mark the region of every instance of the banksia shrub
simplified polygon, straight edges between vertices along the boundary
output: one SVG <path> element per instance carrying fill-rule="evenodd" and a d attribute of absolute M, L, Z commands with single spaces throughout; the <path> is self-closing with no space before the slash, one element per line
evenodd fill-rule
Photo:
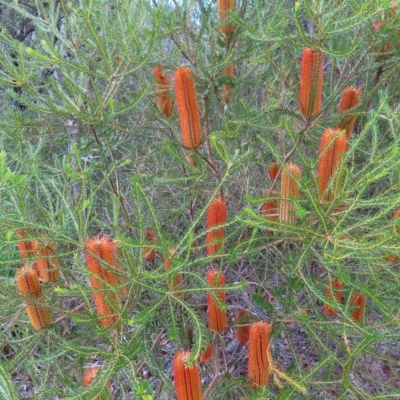
<path fill-rule="evenodd" d="M 206 230 L 207 228 L 206 237 L 207 255 L 211 256 L 218 252 L 221 248 L 223 244 L 224 234 L 225 236 L 225 230 L 224 226 L 227 221 L 227 207 L 226 202 L 223 198 L 219 197 L 215 197 L 211 203 L 207 213 L 206 222 Z"/>
<path fill-rule="evenodd" d="M 169 117 L 172 113 L 173 109 L 172 99 L 170 93 L 170 82 L 168 77 L 165 73 L 163 67 L 158 66 L 153 69 L 153 73 L 157 84 L 156 88 L 157 94 L 157 103 L 160 113 L 164 115 L 165 117 Z"/>
<path fill-rule="evenodd" d="M 211 344 L 207 344 L 206 348 L 201 352 L 198 358 L 198 362 L 201 364 L 204 364 L 208 362 L 211 358 L 213 354 L 213 348 Z"/>
<path fill-rule="evenodd" d="M 202 136 L 200 118 L 195 86 L 193 78 L 193 73 L 188 67 L 178 67 L 174 74 L 174 86 L 177 110 L 179 115 L 181 131 L 182 143 L 184 147 L 192 150 L 197 148 L 201 145 Z"/>
<path fill-rule="evenodd" d="M 340 158 L 347 150 L 347 139 L 345 134 L 340 132 L 338 129 L 327 129 L 323 134 L 321 139 L 319 151 L 318 176 L 319 194 L 321 200 L 330 201 L 334 200 L 334 194 L 330 191 L 326 192 L 331 179 L 334 174 L 339 162 Z"/>
<path fill-rule="evenodd" d="M 355 321 L 359 323 L 364 323 L 366 297 L 364 294 L 357 292 L 352 295 L 350 302 L 350 305 L 353 309 L 350 313 L 351 318 Z"/>
<path fill-rule="evenodd" d="M 301 61 L 300 79 L 299 98 L 299 111 L 307 118 L 313 117 L 320 113 L 322 104 L 323 87 L 324 77 L 324 53 L 319 49 L 304 48 L 302 52 Z"/>
<path fill-rule="evenodd" d="M 95 378 L 97 374 L 101 367 L 102 366 L 94 365 L 96 366 L 91 366 L 87 368 L 84 372 L 83 377 L 83 385 L 84 387 L 88 387 Z M 111 384 L 110 382 L 107 382 L 107 387 L 110 394 L 112 393 L 112 389 Z M 102 398 L 100 397 L 96 397 L 95 400 L 102 400 Z"/>
<path fill-rule="evenodd" d="M 230 18 L 228 14 L 228 11 L 232 11 L 234 10 L 235 2 L 234 0 L 218 0 L 217 6 L 218 8 L 219 27 L 220 32 L 226 35 L 229 34 L 233 33 L 234 29 L 234 25 Z"/>
<path fill-rule="evenodd" d="M 86 263 L 89 273 L 89 278 L 91 286 L 93 290 L 93 300 L 99 317 L 99 321 L 102 327 L 106 328 L 114 324 L 118 318 L 115 314 L 118 310 L 119 306 L 119 300 L 115 294 L 106 285 L 116 286 L 120 283 L 118 278 L 114 271 L 118 268 L 116 261 L 115 242 L 105 235 L 99 235 L 94 238 L 91 238 L 86 241 L 85 255 Z"/>
<path fill-rule="evenodd" d="M 35 267 L 37 271 L 39 278 L 40 279 L 45 282 L 52 281 L 56 280 L 60 273 L 60 263 L 59 259 L 55 255 L 55 247 L 53 242 L 49 241 L 39 245 L 40 248 L 38 249 L 37 254 L 38 257 L 35 262 Z"/>
<path fill-rule="evenodd" d="M 231 96 L 231 90 L 232 90 L 230 86 L 224 84 L 222 87 L 222 97 L 223 101 L 227 104 L 230 102 Z M 223 70 L 223 74 L 222 72 L 223 77 L 234 77 L 234 66 L 232 65 Z"/>
<path fill-rule="evenodd" d="M 351 86 L 346 88 L 345 87 L 339 107 L 339 112 L 344 112 L 351 109 L 355 107 L 359 104 L 359 98 L 362 93 L 361 88 Z M 351 114 L 345 121 L 338 125 L 338 130 L 345 130 L 346 136 L 348 140 L 353 130 L 356 118 L 357 117 Z"/>
<path fill-rule="evenodd" d="M 250 326 L 249 335 L 248 365 L 248 376 L 252 383 L 258 386 L 269 386 L 270 370 L 270 361 L 271 357 L 270 342 L 271 326 L 266 322 L 261 321 L 254 323 Z"/>
<path fill-rule="evenodd" d="M 151 261 L 155 259 L 156 255 L 156 253 L 155 249 L 144 248 L 143 253 L 144 256 L 147 261 Z M 154 231 L 150 229 L 149 228 L 146 232 L 146 239 L 149 243 L 154 244 L 156 243 L 156 237 Z"/>
<path fill-rule="evenodd" d="M 296 224 L 296 216 L 294 211 L 294 207 L 290 199 L 299 197 L 300 190 L 299 187 L 299 181 L 301 177 L 301 172 L 300 168 L 295 164 L 290 162 L 286 164 L 286 168 L 283 169 L 281 177 L 281 197 L 279 209 L 279 220 L 283 222 L 287 222 L 291 224 Z"/>
<path fill-rule="evenodd" d="M 335 299 L 339 302 L 337 303 L 342 303 L 343 299 L 343 292 L 342 294 L 343 284 L 337 279 L 333 279 L 335 280 L 330 281 L 329 287 L 325 290 L 326 297 L 329 299 L 337 298 Z M 338 311 L 325 304 L 322 310 L 325 316 L 330 317 L 336 316 L 338 313 Z"/>
<path fill-rule="evenodd" d="M 21 256 L 23 258 L 33 257 L 36 254 L 38 246 L 38 242 L 36 241 L 37 240 L 33 241 L 22 240 L 18 242 L 17 246 Z M 22 239 L 27 235 L 25 231 L 19 230 L 15 231 L 15 236 Z"/>
<path fill-rule="evenodd" d="M 36 270 L 27 264 L 25 264 L 16 271 L 16 282 L 19 292 L 24 296 L 26 303 L 26 312 L 31 323 L 34 329 L 38 331 L 52 324 L 51 316 L 49 311 L 42 298 L 41 300 L 42 294 L 40 284 Z"/>
<path fill-rule="evenodd" d="M 217 291 L 212 293 L 207 293 L 207 303 L 208 307 L 207 312 L 208 314 L 209 328 L 221 333 L 227 328 L 227 311 L 221 309 L 221 305 L 226 305 L 226 295 L 225 291 Z M 225 282 L 225 277 L 223 273 L 217 270 L 212 269 L 207 272 L 206 279 L 207 283 L 212 287 L 224 286 Z M 213 295 L 213 294 L 219 299 L 218 304 Z"/>
<path fill-rule="evenodd" d="M 250 313 L 246 310 L 239 310 L 236 314 L 235 318 L 236 332 L 236 340 L 242 345 L 246 345 L 249 339 L 250 323 Z"/>
<path fill-rule="evenodd" d="M 187 360 L 191 354 L 189 351 L 182 350 L 177 352 L 173 360 L 173 372 L 174 384 L 176 391 L 177 400 L 201 400 L 202 396 L 199 369 L 197 365 L 190 366 L 186 365 Z"/>

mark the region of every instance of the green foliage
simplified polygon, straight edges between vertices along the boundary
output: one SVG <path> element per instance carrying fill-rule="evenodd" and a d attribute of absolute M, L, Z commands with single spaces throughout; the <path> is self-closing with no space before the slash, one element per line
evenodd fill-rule
<path fill-rule="evenodd" d="M 336 398 L 349 399 L 400 398 L 396 369 L 400 355 L 398 335 L 400 264 L 389 259 L 400 255 L 399 220 L 390 218 L 400 203 L 400 116 L 398 71 L 400 63 L 399 12 L 392 11 L 390 0 L 282 1 L 237 0 L 236 9 L 228 13 L 237 27 L 231 36 L 219 33 L 216 3 L 208 0 L 163 1 L 53 0 L 31 2 L 0 0 L 0 87 L 0 208 L 0 279 L 1 319 L 0 394 L 9 400 L 23 396 L 22 382 L 30 382 L 36 399 L 136 398 L 144 400 L 174 398 L 171 363 L 176 350 L 191 348 L 194 363 L 206 343 L 212 343 L 218 357 L 200 370 L 207 399 L 243 399 Z M 35 333 L 26 316 L 24 302 L 15 285 L 15 271 L 25 261 L 17 250 L 17 229 L 27 232 L 30 240 L 45 238 L 54 241 L 62 275 L 54 282 L 43 283 L 43 294 L 55 324 Z M 204 142 L 191 156 L 196 159 L 196 167 L 187 160 L 188 151 L 181 146 L 178 113 L 166 118 L 158 111 L 153 67 L 163 65 L 172 82 L 173 69 L 185 63 L 194 70 Z M 107 287 L 116 297 L 121 286 L 128 291 L 120 309 L 121 326 L 101 329 L 94 305 L 84 253 L 85 241 L 101 232 L 118 241 L 120 287 Z M 358 117 L 345 158 L 339 164 L 328 188 L 336 194 L 332 203 L 321 203 L 318 193 L 319 142 L 323 131 L 342 122 L 337 108 L 344 88 L 353 84 L 363 89 L 360 105 L 344 114 Z M 272 324 L 272 376 L 269 388 L 254 388 L 246 378 L 246 347 L 235 346 L 233 314 L 242 307 L 250 310 L 253 321 L 265 320 Z M 260 214 L 265 192 L 279 191 L 279 181 L 268 178 L 268 165 L 275 159 L 281 166 L 289 160 L 301 166 L 300 198 L 291 199 L 298 220 L 295 226 Z M 321 48 L 325 55 L 323 112 L 309 121 L 298 112 L 299 56 L 304 46 Z M 208 290 L 204 275 L 212 265 L 225 273 L 230 330 L 219 336 L 207 328 L 206 295 L 221 289 Z M 207 210 L 214 196 L 225 193 L 229 212 L 223 252 L 206 257 L 205 224 Z M 351 294 L 360 292 L 367 296 L 365 324 L 352 320 Z M 344 302 L 326 298 L 326 290 L 331 279 L 339 279 L 344 285 Z M 82 386 L 83 372 L 93 361 L 103 366 L 89 387 Z M 339 312 L 335 318 L 327 318 L 320 310 L 325 303 Z M 163 266 L 170 247 L 177 251 L 169 271 Z M 176 274 L 182 274 L 182 287 L 170 289 L 167 285 Z M 231 101 L 224 104 L 221 86 L 230 86 Z M 156 249 L 155 261 L 146 261 L 144 249 Z M 222 71 L 234 64 L 234 77 L 222 77 Z M 155 231 L 156 243 L 148 243 L 147 229 Z M 112 396 L 106 387 L 112 382 Z"/>

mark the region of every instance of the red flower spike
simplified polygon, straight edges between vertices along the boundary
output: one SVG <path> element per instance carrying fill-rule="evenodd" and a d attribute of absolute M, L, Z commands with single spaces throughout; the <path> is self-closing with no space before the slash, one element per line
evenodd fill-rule
<path fill-rule="evenodd" d="M 211 293 L 207 293 L 207 301 L 208 309 L 207 309 L 209 324 L 209 328 L 221 333 L 227 328 L 227 314 L 226 310 L 221 310 L 218 306 Z M 225 277 L 223 273 L 219 271 L 211 269 L 207 273 L 206 280 L 209 285 L 213 287 L 223 286 L 225 283 Z M 215 294 L 219 300 L 222 304 L 226 304 L 226 295 L 225 291 L 217 291 Z"/>
<path fill-rule="evenodd" d="M 173 360 L 173 370 L 174 384 L 176 391 L 177 400 L 201 400 L 202 396 L 200 378 L 199 370 L 197 365 L 190 366 L 186 365 L 186 361 L 190 356 L 191 353 L 188 351 L 182 350 L 177 352 Z"/>
<path fill-rule="evenodd" d="M 227 208 L 226 201 L 222 198 L 216 197 L 212 202 L 208 210 L 207 215 L 207 222 L 206 226 L 207 230 L 206 237 L 207 252 L 208 256 L 211 256 L 218 252 L 222 248 L 225 232 L 225 228 L 222 226 L 219 228 L 216 227 L 226 224 L 227 220 Z"/>

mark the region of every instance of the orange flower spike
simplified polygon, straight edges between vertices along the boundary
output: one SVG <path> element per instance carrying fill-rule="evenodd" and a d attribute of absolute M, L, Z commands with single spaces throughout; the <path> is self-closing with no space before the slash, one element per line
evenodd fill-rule
<path fill-rule="evenodd" d="M 352 296 L 350 301 L 350 305 L 355 309 L 350 313 L 351 318 L 355 321 L 359 323 L 364 323 L 365 315 L 365 309 L 366 297 L 364 294 L 356 292 Z"/>
<path fill-rule="evenodd" d="M 269 386 L 270 370 L 270 361 L 271 357 L 270 342 L 271 326 L 266 322 L 261 321 L 254 323 L 250 326 L 249 335 L 248 369 L 248 376 L 255 386 Z"/>
<path fill-rule="evenodd" d="M 223 101 L 227 104 L 230 102 L 231 96 L 231 87 L 227 85 L 223 85 L 222 88 L 222 97 Z M 234 77 L 234 66 L 232 65 L 224 69 L 222 75 L 225 77 Z"/>
<path fill-rule="evenodd" d="M 227 314 L 226 310 L 221 310 L 218 306 L 211 293 L 207 293 L 207 304 L 208 306 L 207 311 L 209 323 L 209 328 L 221 333 L 227 328 Z M 213 287 L 223 286 L 225 283 L 225 277 L 223 273 L 219 271 L 215 270 L 209 270 L 206 276 L 206 280 L 209 285 Z M 223 291 L 217 291 L 216 295 L 218 298 L 220 303 L 226 304 L 226 293 Z"/>
<path fill-rule="evenodd" d="M 345 87 L 339 107 L 339 111 L 342 112 L 349 110 L 355 107 L 359 104 L 359 98 L 362 93 L 361 88 L 351 86 L 346 88 Z M 349 138 L 353 130 L 356 118 L 353 114 L 344 122 L 338 125 L 338 129 L 346 131 L 347 138 Z"/>
<path fill-rule="evenodd" d="M 151 261 L 155 259 L 156 255 L 156 253 L 155 249 L 144 248 L 143 252 L 144 256 L 147 261 Z M 156 238 L 155 234 L 153 230 L 148 229 L 146 232 L 146 238 L 149 243 L 154 244 L 156 243 Z"/>
<path fill-rule="evenodd" d="M 105 276 L 106 281 L 111 285 L 116 286 L 119 284 L 119 280 L 117 276 L 113 271 L 113 270 L 117 269 L 116 254 L 116 241 L 111 240 L 108 236 L 105 235 L 100 238 L 99 242 L 100 258 L 108 265 L 103 267 L 103 271 Z"/>
<path fill-rule="evenodd" d="M 40 279 L 45 282 L 52 281 L 56 280 L 60 273 L 59 266 L 60 268 L 60 263 L 59 259 L 55 257 L 55 245 L 51 242 L 47 242 L 42 248 L 38 250 L 38 258 L 35 262 L 35 266 Z"/>
<path fill-rule="evenodd" d="M 199 369 L 197 365 L 189 366 L 185 365 L 186 362 L 191 353 L 188 351 L 182 350 L 177 352 L 173 360 L 173 370 L 174 384 L 176 391 L 177 400 L 201 400 L 202 396 Z"/>
<path fill-rule="evenodd" d="M 193 78 L 193 73 L 188 67 L 178 67 L 174 74 L 174 84 L 176 103 L 180 121 L 182 144 L 185 148 L 191 149 L 195 149 L 199 147 L 201 143 L 202 137 L 200 117 L 196 94 L 196 90 Z"/>
<path fill-rule="evenodd" d="M 171 116 L 173 109 L 172 99 L 170 95 L 170 82 L 168 77 L 165 73 L 163 67 L 158 66 L 153 69 L 153 73 L 157 84 L 156 91 L 157 89 L 157 102 L 159 111 L 166 117 Z"/>
<path fill-rule="evenodd" d="M 324 54 L 321 50 L 317 49 L 304 48 L 302 52 L 300 77 L 299 100 L 299 111 L 307 118 L 313 117 L 320 113 L 322 104 L 323 87 L 324 77 Z"/>
<path fill-rule="evenodd" d="M 242 346 L 246 345 L 249 339 L 250 325 L 249 327 L 250 317 L 250 313 L 246 310 L 240 310 L 236 313 L 235 320 L 235 324 L 237 325 L 236 330 L 236 339 Z"/>
<path fill-rule="evenodd" d="M 198 358 L 198 362 L 201 364 L 205 364 L 206 363 L 212 358 L 213 352 L 213 348 L 211 344 L 207 344 L 206 348 L 200 354 Z"/>
<path fill-rule="evenodd" d="M 223 198 L 219 197 L 215 197 L 211 203 L 207 213 L 206 229 L 207 229 L 206 237 L 207 253 L 208 256 L 211 256 L 218 252 L 222 247 L 225 233 L 225 228 L 222 226 L 219 228 L 216 227 L 226 224 L 227 220 L 227 207 L 226 202 Z"/>
<path fill-rule="evenodd" d="M 19 241 L 17 245 L 19 251 L 22 258 L 33 257 L 36 253 L 38 245 L 38 241 Z M 17 230 L 15 233 L 16 238 L 17 237 L 22 238 L 26 236 L 26 232 L 21 230 Z"/>
<path fill-rule="evenodd" d="M 100 324 L 103 328 L 107 328 L 111 326 L 116 322 L 118 318 L 112 310 L 110 305 L 107 301 L 106 292 L 93 292 L 93 299 L 95 306 L 99 319 Z"/>
<path fill-rule="evenodd" d="M 101 266 L 99 261 L 100 257 L 99 236 L 94 237 L 96 238 L 89 238 L 86 242 L 85 251 L 85 255 L 86 265 L 90 274 L 89 273 L 89 278 L 92 289 L 102 289 L 102 281 L 106 280 L 104 271 Z"/>
<path fill-rule="evenodd" d="M 267 191 L 263 192 L 263 196 L 267 197 L 272 197 L 272 200 L 271 198 L 263 204 L 262 208 L 261 210 L 263 215 L 274 220 L 278 219 L 279 215 L 278 208 L 278 203 L 277 199 L 273 199 L 276 197 L 277 198 L 278 197 L 276 192 L 274 190 L 271 194 Z"/>
<path fill-rule="evenodd" d="M 279 163 L 276 161 L 272 161 L 269 167 L 269 176 L 272 181 L 275 179 L 279 171 L 280 167 Z"/>
<path fill-rule="evenodd" d="M 318 166 L 318 176 L 319 194 L 321 199 L 325 199 L 327 201 L 332 201 L 334 197 L 333 192 L 326 193 L 327 188 L 331 179 L 334 174 L 341 157 L 347 150 L 347 138 L 345 134 L 340 134 L 339 129 L 328 129 L 322 134 L 319 152 L 320 156 Z"/>
<path fill-rule="evenodd" d="M 290 162 L 286 164 L 286 168 L 282 170 L 281 179 L 281 198 L 279 210 L 279 220 L 283 222 L 287 222 L 291 224 L 296 224 L 296 216 L 294 212 L 294 207 L 289 198 L 299 197 L 300 190 L 299 185 L 299 181 L 301 177 L 301 171 L 299 167 L 295 164 Z"/>
<path fill-rule="evenodd" d="M 87 387 L 92 383 L 101 367 L 101 366 L 96 365 L 88 367 L 84 372 L 83 377 L 83 387 Z M 108 390 L 111 395 L 112 393 L 112 388 L 110 382 L 108 382 L 107 385 Z M 101 400 L 101 397 L 97 397 L 96 400 Z"/>
<path fill-rule="evenodd" d="M 25 264 L 16 271 L 16 277 L 17 287 L 20 293 L 24 295 L 27 301 L 42 298 L 42 293 L 36 270 L 27 264 Z M 52 324 L 51 316 L 49 311 L 46 306 L 40 304 L 27 304 L 25 309 L 33 328 L 37 331 L 49 326 Z"/>
<path fill-rule="evenodd" d="M 234 1 L 235 0 L 218 0 L 217 6 L 218 8 L 219 23 L 220 27 L 219 29 L 221 33 L 225 34 L 225 35 L 233 33 L 234 29 L 234 25 L 232 21 L 230 19 L 228 13 L 228 11 L 233 11 L 235 6 Z"/>
<path fill-rule="evenodd" d="M 342 294 L 343 284 L 337 279 L 331 281 L 328 288 L 327 287 L 325 291 L 326 297 L 329 299 L 333 299 L 335 296 L 338 302 L 338 303 L 342 303 L 343 299 L 343 292 Z M 325 303 L 322 310 L 325 316 L 330 317 L 337 316 L 338 312 L 337 310 L 333 309 L 327 305 Z"/>

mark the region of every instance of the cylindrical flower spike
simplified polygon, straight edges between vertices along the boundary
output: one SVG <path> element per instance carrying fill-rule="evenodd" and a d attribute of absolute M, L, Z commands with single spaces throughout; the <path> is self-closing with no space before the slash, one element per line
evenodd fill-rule
<path fill-rule="evenodd" d="M 300 77 L 299 100 L 299 111 L 307 118 L 313 117 L 320 113 L 322 104 L 323 87 L 324 77 L 324 53 L 319 49 L 304 48 L 302 52 Z"/>
<path fill-rule="evenodd" d="M 25 264 L 16 271 L 16 277 L 17 287 L 20 293 L 24 296 L 27 303 L 26 308 L 26 312 L 33 328 L 37 331 L 49 326 L 52 324 L 51 315 L 43 300 L 41 299 L 42 293 L 37 273 L 32 267 L 27 264 Z"/>
<path fill-rule="evenodd" d="M 200 118 L 198 105 L 196 95 L 196 91 L 192 71 L 186 67 L 178 67 L 174 74 L 174 84 L 176 103 L 180 121 L 182 142 L 183 146 L 189 149 L 195 149 L 199 147 L 201 143 L 202 137 Z"/>
<path fill-rule="evenodd" d="M 278 208 L 278 204 L 277 197 L 278 199 L 278 195 L 274 190 L 271 194 L 267 191 L 265 191 L 262 196 L 269 197 L 268 201 L 265 202 L 262 207 L 262 214 L 267 217 L 273 219 L 278 219 L 279 215 Z"/>
<path fill-rule="evenodd" d="M 236 331 L 236 339 L 242 346 L 246 345 L 249 339 L 250 325 L 250 314 L 248 310 L 240 310 L 236 313 L 235 322 L 236 326 L 237 324 Z"/>
<path fill-rule="evenodd" d="M 276 161 L 272 161 L 269 167 L 269 176 L 272 181 L 275 179 L 279 171 L 280 167 L 279 163 Z"/>
<path fill-rule="evenodd" d="M 226 202 L 223 198 L 219 197 L 215 197 L 211 203 L 207 213 L 207 221 L 206 225 L 207 231 L 206 235 L 207 255 L 211 256 L 218 252 L 222 248 L 225 231 L 224 225 L 226 224 L 227 220 L 227 207 Z"/>
<path fill-rule="evenodd" d="M 153 69 L 153 73 L 156 80 L 157 86 L 156 88 L 157 92 L 157 102 L 160 113 L 167 117 L 171 116 L 173 109 L 172 99 L 170 95 L 170 82 L 168 77 L 165 73 L 163 67 L 158 66 Z"/>
<path fill-rule="evenodd" d="M 287 222 L 291 224 L 296 224 L 296 217 L 293 205 L 289 199 L 299 197 L 300 190 L 299 187 L 299 183 L 301 176 L 301 171 L 299 167 L 295 164 L 289 162 L 283 170 L 281 176 L 281 197 L 279 213 L 279 220 L 283 222 Z"/>
<path fill-rule="evenodd" d="M 35 267 L 37 271 L 39 278 L 40 279 L 45 282 L 52 281 L 56 280 L 60 273 L 60 263 L 59 259 L 55 255 L 55 247 L 53 242 L 49 241 L 48 242 L 40 244 L 37 253 L 38 257 L 35 262 Z"/>
<path fill-rule="evenodd" d="M 339 112 L 344 112 L 351 109 L 355 107 L 359 104 L 359 98 L 362 93 L 361 88 L 351 86 L 346 88 L 345 87 L 339 107 Z M 356 118 L 356 116 L 352 115 L 347 118 L 347 120 L 338 125 L 338 130 L 345 130 L 346 136 L 348 140 L 353 130 Z"/>
<path fill-rule="evenodd" d="M 189 351 L 182 350 L 177 352 L 173 360 L 173 370 L 174 384 L 176 391 L 177 400 L 201 400 L 202 396 L 199 369 L 197 365 L 190 366 L 186 365 L 187 359 L 191 356 Z"/>
<path fill-rule="evenodd" d="M 249 336 L 248 368 L 248 377 L 256 386 L 269 386 L 270 370 L 270 361 L 271 357 L 270 342 L 271 326 L 266 322 L 261 321 L 253 323 L 250 327 Z"/>
<path fill-rule="evenodd" d="M 331 201 L 334 199 L 334 193 L 330 192 L 326 193 L 330 181 L 335 172 L 341 157 L 347 150 L 347 139 L 345 134 L 340 132 L 338 129 L 327 129 L 323 134 L 321 140 L 319 152 L 318 175 L 319 195 L 322 200 Z"/>
<path fill-rule="evenodd" d="M 365 309 L 366 297 L 364 294 L 356 292 L 352 296 L 350 301 L 350 305 L 354 308 L 353 311 L 351 311 L 350 315 L 353 320 L 359 323 L 363 323 L 364 322 L 365 314 Z"/>
<path fill-rule="evenodd" d="M 207 344 L 206 348 L 200 354 L 198 358 L 198 362 L 201 364 L 204 364 L 208 362 L 211 358 L 213 354 L 213 348 L 211 344 Z"/>
<path fill-rule="evenodd" d="M 337 303 L 342 303 L 343 299 L 343 292 L 342 294 L 343 284 L 337 279 L 333 279 L 335 280 L 330 281 L 329 288 L 326 288 L 325 293 L 327 298 L 330 299 L 337 298 L 335 299 L 339 302 Z M 325 316 L 330 317 L 337 316 L 338 312 L 338 311 L 325 304 L 322 310 Z"/>
<path fill-rule="evenodd" d="M 22 258 L 26 258 L 35 256 L 37 251 L 38 243 L 36 240 L 34 241 L 22 241 L 18 242 L 17 246 L 19 251 Z M 27 235 L 25 231 L 19 230 L 15 231 L 15 236 L 19 238 L 23 238 Z"/>
<path fill-rule="evenodd" d="M 233 0 L 218 0 L 217 7 L 218 5 L 218 14 L 219 18 L 220 32 L 226 35 L 233 33 L 234 29 L 234 24 L 229 17 L 228 12 L 229 11 L 233 11 L 235 6 L 235 1 Z"/>
<path fill-rule="evenodd" d="M 86 245 L 85 254 L 87 267 L 90 273 L 89 278 L 91 286 L 93 290 L 93 298 L 97 312 L 99 316 L 99 321 L 102 327 L 106 328 L 114 324 L 118 319 L 117 313 L 120 305 L 116 295 L 109 289 L 107 289 L 107 285 L 117 286 L 120 282 L 114 271 L 118 266 L 116 262 L 115 250 L 115 242 L 105 235 L 99 235 L 94 238 L 86 240 Z"/>
<path fill-rule="evenodd" d="M 221 307 L 216 301 L 211 293 L 207 293 L 207 303 L 208 307 L 207 309 L 209 324 L 209 328 L 221 333 L 227 328 L 227 314 L 226 310 L 222 310 Z M 207 272 L 206 280 L 209 285 L 213 287 L 223 286 L 225 283 L 225 277 L 223 273 L 219 271 L 212 269 Z M 226 295 L 225 291 L 218 291 L 214 293 L 218 299 L 220 304 L 226 304 Z"/>
<path fill-rule="evenodd" d="M 230 102 L 231 96 L 231 87 L 227 85 L 224 84 L 222 87 L 222 97 L 223 101 L 227 104 Z M 234 77 L 234 67 L 235 66 L 231 65 L 230 66 L 224 69 L 222 74 L 224 78 L 225 77 Z"/>
<path fill-rule="evenodd" d="M 96 365 L 94 365 L 89 367 L 84 371 L 83 378 L 83 385 L 84 387 L 88 387 L 92 382 L 95 378 L 101 367 L 102 366 Z M 107 387 L 110 394 L 112 393 L 112 387 L 110 382 L 107 382 Z M 102 398 L 97 396 L 95 400 L 102 400 Z"/>

